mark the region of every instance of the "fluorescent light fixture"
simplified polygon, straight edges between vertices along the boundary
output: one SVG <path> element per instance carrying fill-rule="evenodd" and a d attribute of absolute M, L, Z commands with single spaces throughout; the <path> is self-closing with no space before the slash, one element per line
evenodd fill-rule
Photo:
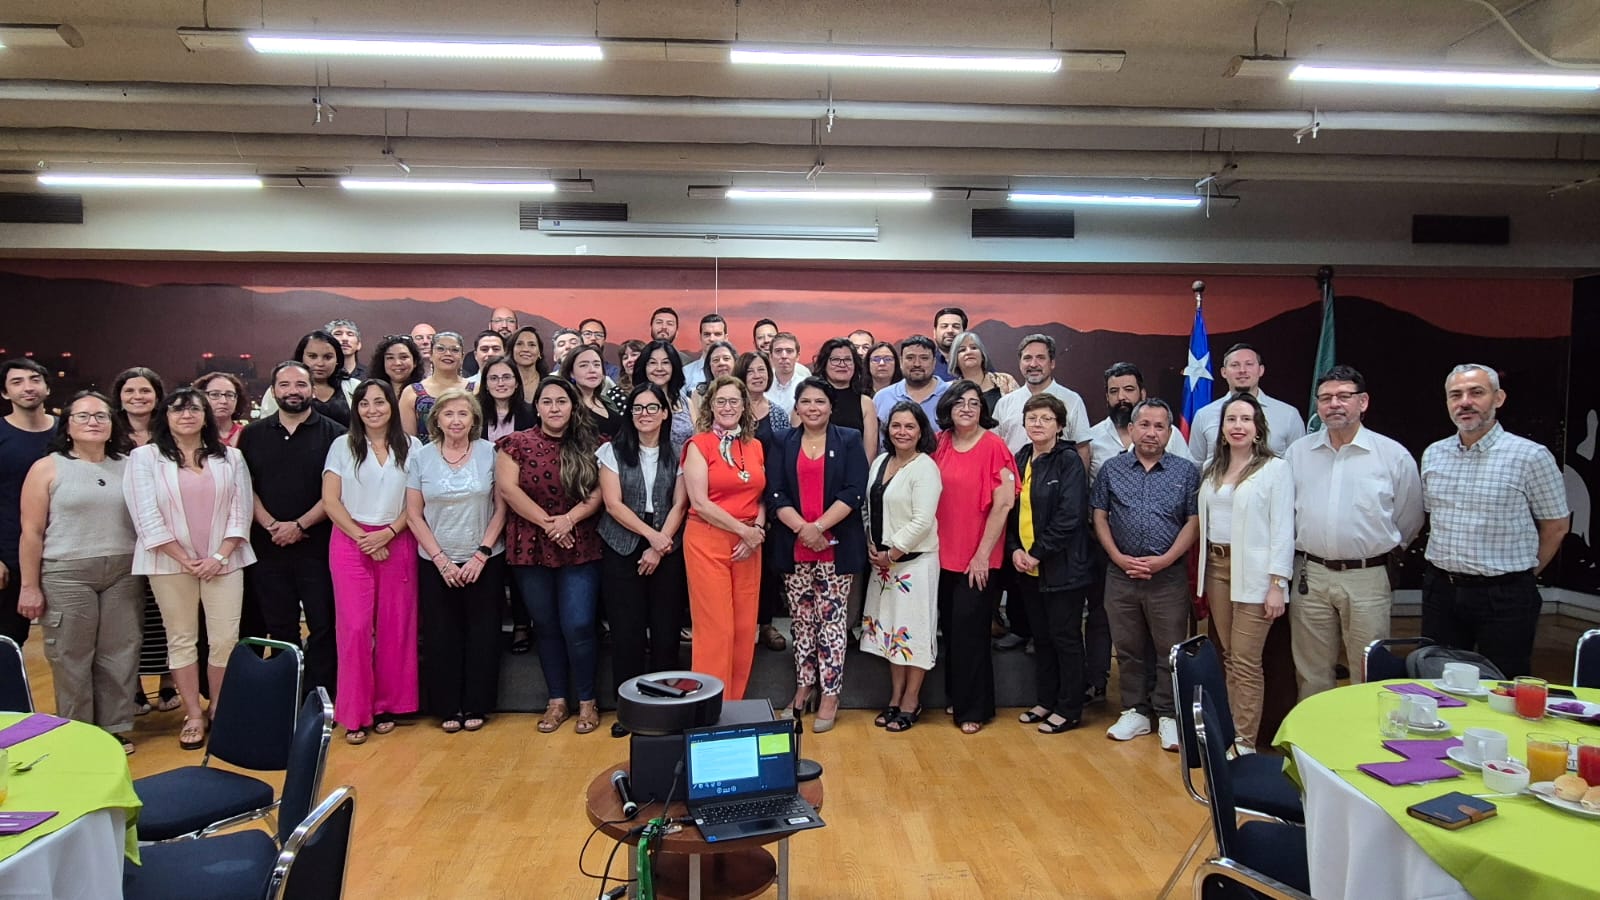
<path fill-rule="evenodd" d="M 108 188 L 204 188 L 253 189 L 263 187 L 263 181 L 260 177 L 215 176 L 96 175 L 47 174 L 38 176 L 38 181 L 41 185 L 53 187 Z"/>
<path fill-rule="evenodd" d="M 474 181 L 448 181 L 417 179 L 386 179 L 342 178 L 339 185 L 348 190 L 407 193 L 473 193 L 496 194 L 547 194 L 556 192 L 556 185 L 551 182 Z"/>
<path fill-rule="evenodd" d="M 729 52 L 729 61 L 736 64 L 824 68 L 857 68 L 922 71 L 1019 73 L 1049 74 L 1060 71 L 1064 61 L 1061 53 L 1050 51 L 1014 51 L 975 49 L 856 47 L 836 45 L 734 45 Z"/>
<path fill-rule="evenodd" d="M 81 34 L 71 26 L 60 24 L 0 24 L 0 47 L 15 49 L 29 48 L 44 49 L 80 48 L 85 45 Z"/>
<path fill-rule="evenodd" d="M 832 202 L 865 201 L 870 202 L 920 202 L 932 200 L 933 194 L 931 190 L 923 189 L 905 190 L 883 189 L 836 189 L 828 190 L 752 188 L 727 188 L 724 195 L 726 199 Z"/>
<path fill-rule="evenodd" d="M 1107 194 L 1012 192 L 1007 198 L 1010 202 L 1076 206 L 1101 206 L 1147 208 L 1197 208 L 1203 203 L 1203 198 L 1166 195 L 1129 195 Z"/>
<path fill-rule="evenodd" d="M 1308 82 L 1427 87 L 1446 87 L 1533 90 L 1600 90 L 1600 73 L 1587 75 L 1476 70 L 1408 69 L 1345 65 L 1325 65 L 1299 64 L 1289 74 L 1290 80 Z"/>
<path fill-rule="evenodd" d="M 540 218 L 537 231 L 553 236 L 671 238 L 708 240 L 737 239 L 794 240 L 872 242 L 878 241 L 879 231 L 877 226 L 854 227 L 844 226 L 761 225 L 716 223 L 667 223 L 584 221 Z"/>
<path fill-rule="evenodd" d="M 393 35 L 342 35 L 248 34 L 244 40 L 259 53 L 270 54 L 354 57 L 382 57 L 505 60 L 596 61 L 605 57 L 599 44 L 555 41 L 514 41 L 468 38 L 447 39 Z"/>

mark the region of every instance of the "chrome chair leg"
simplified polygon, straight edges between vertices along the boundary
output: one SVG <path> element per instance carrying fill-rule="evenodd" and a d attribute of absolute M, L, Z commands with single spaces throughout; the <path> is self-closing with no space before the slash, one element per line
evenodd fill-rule
<path fill-rule="evenodd" d="M 1156 900 L 1166 900 L 1181 877 L 1211 834 L 1211 822 L 1208 817 L 1202 824 L 1194 839 L 1188 847 L 1184 855 L 1172 872 Z"/>

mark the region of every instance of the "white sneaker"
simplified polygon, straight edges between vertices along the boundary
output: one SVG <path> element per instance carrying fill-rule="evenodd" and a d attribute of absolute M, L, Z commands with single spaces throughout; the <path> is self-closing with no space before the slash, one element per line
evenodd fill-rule
<path fill-rule="evenodd" d="M 1113 740 L 1126 741 L 1142 735 L 1149 734 L 1151 730 L 1151 726 L 1149 718 L 1135 709 L 1126 709 L 1122 713 L 1118 721 L 1107 729 L 1106 735 Z"/>
<path fill-rule="evenodd" d="M 1179 750 L 1179 743 L 1176 719 L 1170 717 L 1160 717 L 1158 726 L 1159 736 L 1163 750 L 1175 752 Z"/>

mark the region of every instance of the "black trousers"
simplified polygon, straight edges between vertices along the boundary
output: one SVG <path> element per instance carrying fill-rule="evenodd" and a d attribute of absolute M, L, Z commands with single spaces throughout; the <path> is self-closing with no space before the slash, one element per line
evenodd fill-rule
<path fill-rule="evenodd" d="M 601 565 L 601 592 L 611 627 L 613 681 L 619 687 L 624 681 L 646 673 L 681 668 L 679 655 L 681 610 L 688 597 L 684 557 L 680 547 L 664 558 L 651 575 L 638 574 L 638 561 L 647 546 L 642 540 L 633 553 L 622 555 L 603 545 Z"/>
<path fill-rule="evenodd" d="M 240 633 L 251 636 L 258 635 L 302 647 L 305 653 L 305 691 L 321 685 L 333 698 L 337 685 L 337 653 L 333 591 L 325 543 L 323 553 L 263 554 L 258 550 L 258 562 L 245 569 L 249 595 L 254 597 L 255 612 L 259 615 L 260 629 Z M 307 635 L 302 642 L 300 623 L 303 610 Z"/>
<path fill-rule="evenodd" d="M 987 588 L 981 591 L 970 586 L 966 573 L 941 570 L 938 599 L 940 623 L 947 644 L 944 661 L 946 694 L 957 724 L 969 722 L 986 723 L 995 716 L 995 691 L 990 632 L 993 596 L 998 591 L 997 580 L 999 570 L 991 570 Z"/>
<path fill-rule="evenodd" d="M 1036 577 L 1018 574 L 1013 579 L 1015 594 L 1025 609 L 1034 629 L 1036 692 L 1036 704 L 1070 720 L 1080 720 L 1085 697 L 1083 615 L 1088 589 L 1061 591 L 1041 591 Z"/>
<path fill-rule="evenodd" d="M 499 678 L 501 617 L 504 592 L 504 553 L 491 557 L 474 583 L 460 588 L 448 587 L 433 561 L 418 559 L 418 592 L 420 621 L 423 649 L 420 668 L 423 705 L 428 711 L 441 717 L 469 714 L 484 715 L 496 710 Z"/>
<path fill-rule="evenodd" d="M 21 578 L 20 563 L 15 560 L 7 559 L 3 561 L 9 572 L 9 577 L 4 588 L 0 588 L 0 634 L 11 638 L 20 647 L 24 645 L 28 637 L 31 623 L 29 619 L 21 615 L 17 611 L 20 595 L 20 586 Z"/>
<path fill-rule="evenodd" d="M 1112 655 L 1112 638 L 1105 605 L 1105 565 L 1094 565 L 1093 570 L 1095 576 L 1086 596 L 1086 616 L 1083 625 L 1083 637 L 1085 652 L 1085 682 L 1101 692 L 1106 691 L 1110 675 Z"/>
<path fill-rule="evenodd" d="M 1531 655 L 1542 603 L 1532 570 L 1487 583 L 1452 583 L 1445 573 L 1430 564 L 1424 572 L 1421 635 L 1448 646 L 1478 652 L 1488 658 L 1509 678 L 1531 674 Z"/>

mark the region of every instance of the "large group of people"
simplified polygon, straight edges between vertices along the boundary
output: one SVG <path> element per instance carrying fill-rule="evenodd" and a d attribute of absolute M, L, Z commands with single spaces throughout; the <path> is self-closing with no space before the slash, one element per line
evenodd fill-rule
<path fill-rule="evenodd" d="M 1505 395 L 1493 368 L 1466 363 L 1446 377 L 1447 409 L 1457 431 L 1415 459 L 1399 443 L 1363 427 L 1368 389 L 1359 371 L 1336 365 L 1316 378 L 1320 429 L 1307 435 L 1298 411 L 1262 392 L 1263 354 L 1240 343 L 1221 357 L 1228 393 L 1198 412 L 1185 441 L 1169 404 L 1148 395 L 1140 368 L 1118 361 L 1104 371 L 1105 418 L 1092 426 L 1083 396 L 1056 381 L 1057 341 L 1031 333 L 1015 348 L 1018 379 L 1002 372 L 961 308 L 939 309 L 927 334 L 884 342 L 863 329 L 825 341 L 803 365 L 800 340 L 770 319 L 758 320 L 742 353 L 721 314 L 700 318 L 698 357 L 677 348 L 679 314 L 666 306 L 651 313 L 646 338 L 608 345 L 606 324 L 593 317 L 545 336 L 500 307 L 476 334 L 422 325 L 382 340 L 363 367 L 360 328 L 342 319 L 308 332 L 274 371 L 257 413 L 237 376 L 214 372 L 168 392 L 155 371 L 127 368 L 107 396 L 86 390 L 48 413 L 48 372 L 28 358 L 0 363 L 10 414 L 0 420 L 0 629 L 20 644 L 41 623 L 60 712 L 126 738 L 136 715 L 149 709 L 138 676 L 163 675 L 162 708 L 183 710 L 182 747 L 202 748 L 229 656 L 242 634 L 304 648 L 307 684 L 327 687 L 350 744 L 392 731 L 398 717 L 429 713 L 447 733 L 482 729 L 496 708 L 503 619 L 510 604 L 513 653 L 535 644 L 550 699 L 537 731 L 599 729 L 602 629 L 609 629 L 613 682 L 682 665 L 681 640 L 691 643 L 690 668 L 721 679 L 727 700 L 746 696 L 757 647 L 793 650 L 794 690 L 782 713 L 825 733 L 838 717 L 849 645 L 887 660 L 890 676 L 876 726 L 902 733 L 922 720 L 925 673 L 942 661 L 947 713 L 964 734 L 980 732 L 996 715 L 993 653 L 1026 645 L 1035 663 L 1034 703 L 1019 719 L 1050 735 L 1079 727 L 1087 705 L 1108 702 L 1113 651 L 1118 664 L 1116 741 L 1156 732 L 1166 749 L 1178 746 L 1168 653 L 1208 613 L 1221 651 L 1242 752 L 1253 749 L 1273 686 L 1304 696 L 1332 687 L 1341 650 L 1358 680 L 1360 647 L 1388 633 L 1392 562 L 1432 519 L 1423 607 L 1423 634 L 1487 655 L 1507 676 L 1527 673 L 1539 605 L 1533 578 L 1558 549 L 1568 518 L 1561 477 L 1549 451 L 1496 423 Z M 1286 618 L 1290 655 L 1270 653 L 1275 623 Z M 793 625 L 787 640 L 772 622 L 786 612 Z"/>

